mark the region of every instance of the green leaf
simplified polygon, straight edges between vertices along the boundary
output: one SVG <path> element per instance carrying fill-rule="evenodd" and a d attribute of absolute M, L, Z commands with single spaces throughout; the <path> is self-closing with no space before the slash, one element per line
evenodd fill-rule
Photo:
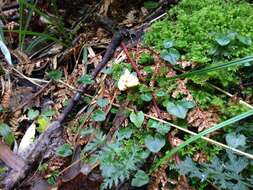
<path fill-rule="evenodd" d="M 106 119 L 106 115 L 105 112 L 99 109 L 95 111 L 92 116 L 92 120 L 98 122 L 104 121 Z"/>
<path fill-rule="evenodd" d="M 48 77 L 53 80 L 59 80 L 62 76 L 62 72 L 58 70 L 53 70 L 48 72 Z"/>
<path fill-rule="evenodd" d="M 55 111 L 51 109 L 49 109 L 47 110 L 42 112 L 41 115 L 48 117 L 52 117 L 55 113 Z"/>
<path fill-rule="evenodd" d="M 144 101 L 147 102 L 151 101 L 152 99 L 152 94 L 150 93 L 144 93 L 146 94 L 141 94 L 140 98 Z"/>
<path fill-rule="evenodd" d="M 67 157 L 71 155 L 72 155 L 72 150 L 70 145 L 66 143 L 56 149 L 56 155 L 57 155 L 61 157 Z"/>
<path fill-rule="evenodd" d="M 138 170 L 131 182 L 131 186 L 138 187 L 140 187 L 148 183 L 149 181 L 149 176 L 142 170 Z"/>
<path fill-rule="evenodd" d="M 224 46 L 228 45 L 231 41 L 229 37 L 225 35 L 221 35 L 221 36 L 215 38 L 215 40 L 220 46 Z"/>
<path fill-rule="evenodd" d="M 147 9 L 154 9 L 159 7 L 159 3 L 152 1 L 148 1 L 144 2 L 144 7 Z"/>
<path fill-rule="evenodd" d="M 174 102 L 167 102 L 166 104 L 166 108 L 169 113 L 179 118 L 183 119 L 185 118 L 187 114 L 188 108 L 187 108 L 180 104 L 172 103 Z"/>
<path fill-rule="evenodd" d="M 40 112 L 37 110 L 29 109 L 28 114 L 28 116 L 29 120 L 33 120 L 37 118 L 39 116 Z"/>
<path fill-rule="evenodd" d="M 236 148 L 240 146 L 242 146 L 242 147 L 246 145 L 246 137 L 244 135 L 238 134 L 238 135 L 234 133 L 229 133 L 231 134 L 227 134 L 226 137 L 226 141 L 228 145 L 234 148 Z"/>
<path fill-rule="evenodd" d="M 94 84 L 95 81 L 94 81 L 92 76 L 88 74 L 84 74 L 86 75 L 82 75 L 79 79 L 78 81 L 82 83 L 83 84 L 87 85 Z"/>
<path fill-rule="evenodd" d="M 164 43 L 164 48 L 168 49 L 174 46 L 174 42 L 170 40 L 166 41 Z"/>
<path fill-rule="evenodd" d="M 10 146 L 12 145 L 15 139 L 13 134 L 10 128 L 7 124 L 3 123 L 0 123 L 0 134 L 3 138 L 6 144 L 8 144 Z"/>
<path fill-rule="evenodd" d="M 39 125 L 39 127 L 37 127 L 37 131 L 40 133 L 42 133 L 46 130 L 48 125 L 49 125 L 49 119 L 48 118 L 44 116 L 40 116 L 37 120 L 37 121 Z"/>
<path fill-rule="evenodd" d="M 173 65 L 176 65 L 177 61 L 180 57 L 180 53 L 175 49 L 172 48 L 168 50 L 162 50 L 161 55 L 160 53 L 161 58 L 165 60 L 166 61 L 167 61 Z"/>
<path fill-rule="evenodd" d="M 139 128 L 140 127 L 141 127 L 144 121 L 144 113 L 141 111 L 136 113 L 132 112 L 130 115 L 130 120 L 135 126 Z"/>
<path fill-rule="evenodd" d="M 246 63 L 252 63 L 253 61 L 253 56 L 249 56 L 233 61 L 232 61 L 225 63 L 212 66 L 207 67 L 202 69 L 197 70 L 187 73 L 175 76 L 176 77 L 169 78 L 173 80 L 174 80 L 178 78 L 182 78 L 194 76 L 199 75 L 203 75 L 209 72 L 221 70 L 226 68 L 238 65 L 244 65 Z"/>
<path fill-rule="evenodd" d="M 193 136 L 182 143 L 178 146 L 169 151 L 166 152 L 165 156 L 158 161 L 151 169 L 151 172 L 155 170 L 160 166 L 169 160 L 171 157 L 173 155 L 180 150 L 187 146 L 191 143 L 196 141 L 197 140 L 210 133 L 220 129 L 228 125 L 230 125 L 241 120 L 253 115 L 253 110 L 249 110 L 251 111 L 245 112 L 243 113 L 234 117 L 214 126 L 203 131 Z"/>
<path fill-rule="evenodd" d="M 126 128 L 121 128 L 118 133 L 117 136 L 119 140 L 125 139 L 129 139 L 131 136 L 133 132 L 134 131 L 130 128 L 128 127 Z"/>
<path fill-rule="evenodd" d="M 161 90 L 160 90 L 156 92 L 156 96 L 159 97 L 164 97 L 166 94 L 167 93 Z"/>
<path fill-rule="evenodd" d="M 245 36 L 237 35 L 237 39 L 243 44 L 247 46 L 251 46 L 252 45 L 252 41 L 250 37 Z"/>
<path fill-rule="evenodd" d="M 192 108 L 196 106 L 194 105 L 196 105 L 194 101 L 190 101 L 182 100 L 184 101 L 180 101 L 179 104 L 185 108 L 187 109 L 191 109 Z"/>
<path fill-rule="evenodd" d="M 98 99 L 97 102 L 98 106 L 102 108 L 103 108 L 109 104 L 109 99 L 105 98 L 100 98 L 102 99 Z"/>
<path fill-rule="evenodd" d="M 148 127 L 156 129 L 157 132 L 163 135 L 167 134 L 170 130 L 170 126 L 167 124 L 163 124 L 165 123 L 158 122 L 154 120 L 150 119 L 148 122 Z"/>
<path fill-rule="evenodd" d="M 151 152 L 156 153 L 160 151 L 165 144 L 165 138 L 158 134 L 157 134 L 154 136 L 148 135 L 146 136 L 144 142 L 145 140 L 145 145 Z"/>

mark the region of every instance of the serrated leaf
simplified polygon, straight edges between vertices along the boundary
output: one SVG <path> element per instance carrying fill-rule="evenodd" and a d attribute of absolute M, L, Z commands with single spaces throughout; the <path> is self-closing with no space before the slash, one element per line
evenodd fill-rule
<path fill-rule="evenodd" d="M 144 113 L 141 111 L 136 113 L 132 112 L 130 115 L 130 120 L 135 126 L 139 128 L 140 127 L 141 127 L 144 121 Z"/>
<path fill-rule="evenodd" d="M 49 125 L 49 119 L 48 118 L 44 116 L 40 116 L 37 120 L 37 121 L 39 125 L 39 127 L 37 127 L 37 131 L 40 133 L 42 133 L 46 130 L 48 125 Z"/>
<path fill-rule="evenodd" d="M 92 116 L 92 120 L 98 122 L 104 121 L 106 119 L 106 115 L 105 112 L 99 109 L 95 111 Z"/>
<path fill-rule="evenodd" d="M 51 70 L 53 71 L 49 71 L 48 74 L 47 74 L 50 79 L 55 80 L 59 80 L 62 76 L 62 72 L 58 70 Z"/>
<path fill-rule="evenodd" d="M 37 118 L 39 116 L 40 112 L 37 110 L 30 109 L 28 112 L 28 116 L 29 120 L 33 120 Z"/>
<path fill-rule="evenodd" d="M 177 63 L 177 61 L 180 57 L 180 53 L 175 49 L 172 48 L 168 50 L 162 50 L 161 55 L 160 53 L 161 58 L 165 60 L 166 61 L 167 61 L 173 65 L 176 65 Z"/>
<path fill-rule="evenodd" d="M 56 149 L 56 154 L 61 157 L 67 157 L 71 155 L 72 155 L 72 150 L 70 145 L 66 143 Z"/>
<path fill-rule="evenodd" d="M 152 100 L 152 96 L 151 93 L 144 93 L 146 94 L 141 94 L 140 98 L 144 101 L 147 102 L 151 101 Z"/>
<path fill-rule="evenodd" d="M 12 145 L 15 139 L 13 134 L 10 128 L 7 124 L 3 123 L 0 123 L 0 134 L 3 138 L 6 144 L 8 144 L 10 146 Z"/>
<path fill-rule="evenodd" d="M 131 186 L 138 187 L 140 187 L 148 183 L 149 181 L 149 176 L 142 170 L 138 170 L 131 182 Z"/>
<path fill-rule="evenodd" d="M 242 147 L 246 145 L 246 138 L 245 136 L 240 134 L 230 133 L 231 134 L 227 134 L 226 137 L 226 141 L 228 145 L 234 148 L 236 148 L 240 146 Z"/>
<path fill-rule="evenodd" d="M 79 79 L 78 81 L 82 83 L 82 84 L 89 85 L 94 83 L 96 81 L 94 81 L 92 76 L 88 74 L 84 74 L 86 75 L 82 75 Z"/>
<path fill-rule="evenodd" d="M 165 138 L 160 135 L 156 134 L 155 136 L 148 135 L 146 136 L 144 141 L 145 143 L 145 145 L 151 152 L 156 153 L 160 151 L 163 147 L 165 144 Z"/>
<path fill-rule="evenodd" d="M 106 98 L 100 98 L 102 99 L 98 99 L 97 102 L 98 106 L 102 108 L 103 108 L 109 104 L 109 100 Z"/>

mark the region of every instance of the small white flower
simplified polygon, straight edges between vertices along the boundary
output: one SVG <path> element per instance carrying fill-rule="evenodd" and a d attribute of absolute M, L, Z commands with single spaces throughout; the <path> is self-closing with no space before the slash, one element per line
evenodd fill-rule
<path fill-rule="evenodd" d="M 126 68 L 124 72 L 121 76 L 118 82 L 118 87 L 120 91 L 124 91 L 129 88 L 136 86 L 139 84 L 139 80 L 135 74 L 133 73 L 129 73 L 131 72 L 127 69 Z"/>

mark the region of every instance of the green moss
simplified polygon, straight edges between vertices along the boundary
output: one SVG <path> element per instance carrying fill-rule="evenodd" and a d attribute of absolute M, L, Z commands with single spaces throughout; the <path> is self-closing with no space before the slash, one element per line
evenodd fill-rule
<path fill-rule="evenodd" d="M 153 45 L 157 48 L 162 49 L 164 40 L 173 39 L 176 43 L 176 47 L 185 53 L 185 58 L 195 62 L 202 63 L 210 62 L 212 57 L 209 54 L 210 49 L 214 46 L 214 38 L 211 34 L 215 32 L 219 33 L 238 32 L 239 34 L 253 38 L 253 32 L 252 28 L 253 20 L 253 7 L 242 0 L 239 4 L 238 1 L 208 0 L 204 0 L 200 1 L 196 0 L 183 0 L 179 5 L 174 7 L 173 9 L 169 11 L 169 15 L 167 19 L 158 22 L 153 25 L 149 33 L 145 37 L 145 43 Z M 253 46 L 249 47 L 241 48 L 233 53 L 233 57 L 241 57 L 250 54 L 253 50 Z"/>

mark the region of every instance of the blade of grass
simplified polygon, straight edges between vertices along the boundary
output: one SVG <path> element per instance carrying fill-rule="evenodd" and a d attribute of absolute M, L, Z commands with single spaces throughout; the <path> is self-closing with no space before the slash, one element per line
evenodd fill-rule
<path fill-rule="evenodd" d="M 34 9 L 37 3 L 37 0 L 35 2 L 35 4 L 34 2 L 30 8 L 29 13 L 27 18 L 26 23 L 23 30 L 27 30 L 32 17 L 32 15 L 34 11 Z M 26 34 L 23 34 L 21 37 L 20 47 L 21 51 L 23 51 L 24 43 L 25 38 Z"/>
<path fill-rule="evenodd" d="M 23 29 L 23 25 L 24 11 L 25 0 L 19 0 L 19 45 L 20 45 L 22 41 L 23 35 L 21 32 Z"/>
<path fill-rule="evenodd" d="M 169 151 L 166 152 L 164 157 L 163 157 L 156 162 L 154 166 L 151 168 L 150 173 L 150 174 L 157 169 L 162 165 L 166 163 L 174 154 L 186 146 L 195 141 L 210 133 L 222 128 L 228 125 L 232 124 L 248 117 L 253 115 L 253 110 L 249 110 L 251 111 L 245 112 L 239 115 L 229 119 L 223 122 L 205 130 L 200 133 L 193 136 L 178 146 Z"/>
<path fill-rule="evenodd" d="M 44 13 L 35 7 L 33 9 L 35 13 L 36 12 L 39 15 L 43 17 L 47 20 L 54 26 L 55 26 L 57 30 L 59 33 L 60 34 L 67 40 L 69 40 L 69 39 L 68 32 L 67 34 L 65 27 L 64 29 L 64 24 L 61 22 L 58 21 L 62 21 L 58 18 L 56 18 Z M 26 5 L 30 8 L 32 8 L 33 4 L 32 6 L 30 3 L 25 2 L 25 6 Z"/>
<path fill-rule="evenodd" d="M 236 60 L 221 64 L 207 67 L 202 69 L 193 71 L 188 73 L 181 74 L 171 78 L 172 79 L 183 78 L 197 75 L 201 75 L 205 74 L 209 72 L 215 71 L 227 68 L 233 66 L 240 65 L 252 62 L 253 60 L 253 56 L 249 56 L 247 57 L 246 57 Z"/>
<path fill-rule="evenodd" d="M 8 31 L 4 30 L 4 32 L 12 32 L 22 34 L 30 35 L 34 36 L 38 36 L 43 37 L 49 40 L 53 41 L 66 47 L 70 47 L 69 46 L 60 40 L 55 37 L 52 36 L 52 35 L 41 33 L 29 31 L 23 30 L 19 31 L 21 30 L 14 30 Z"/>

